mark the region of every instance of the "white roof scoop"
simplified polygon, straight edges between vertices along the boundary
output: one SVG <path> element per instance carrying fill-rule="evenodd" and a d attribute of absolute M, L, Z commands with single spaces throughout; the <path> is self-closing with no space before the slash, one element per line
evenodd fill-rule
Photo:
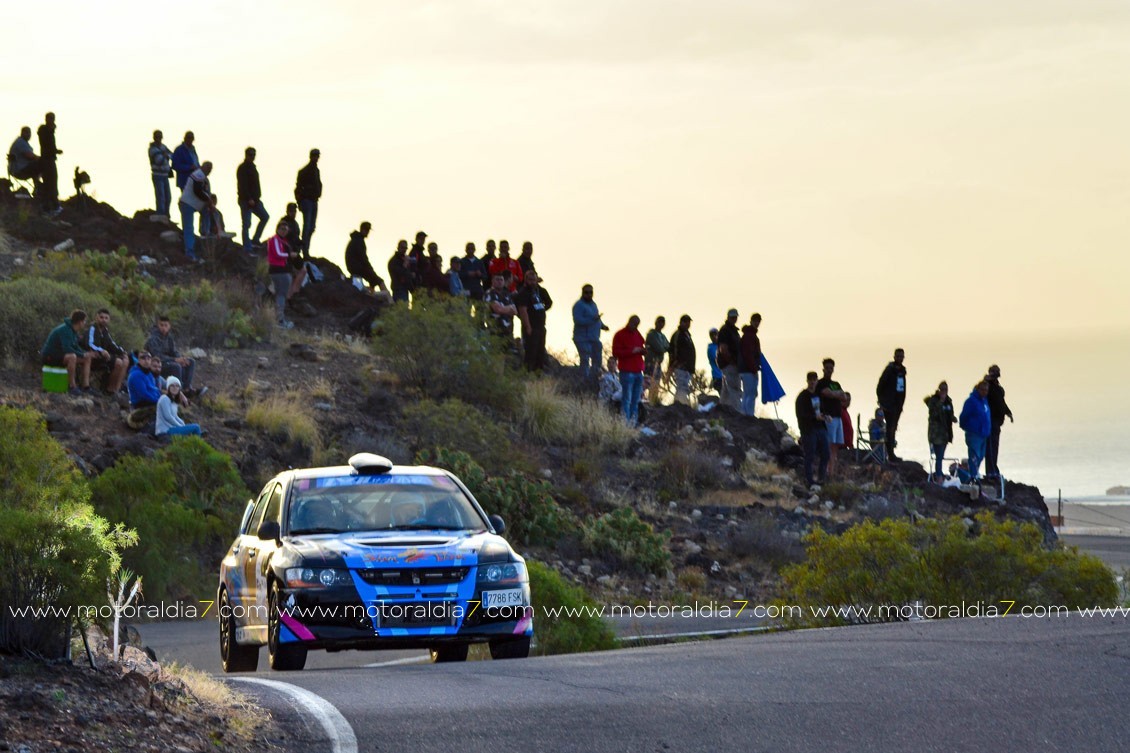
<path fill-rule="evenodd" d="M 370 453 L 358 453 L 349 458 L 348 463 L 356 474 L 363 475 L 371 475 L 387 473 L 392 469 L 393 465 L 392 461 L 382 456 Z"/>

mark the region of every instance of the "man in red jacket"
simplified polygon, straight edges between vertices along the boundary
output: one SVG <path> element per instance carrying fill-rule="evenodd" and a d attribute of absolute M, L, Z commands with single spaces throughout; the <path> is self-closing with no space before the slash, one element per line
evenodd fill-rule
<path fill-rule="evenodd" d="M 644 339 L 639 331 L 640 317 L 632 314 L 626 326 L 614 335 L 612 343 L 612 354 L 617 359 L 622 391 L 622 406 L 625 418 L 630 425 L 634 425 L 638 422 L 639 404 L 642 396 L 645 346 Z"/>

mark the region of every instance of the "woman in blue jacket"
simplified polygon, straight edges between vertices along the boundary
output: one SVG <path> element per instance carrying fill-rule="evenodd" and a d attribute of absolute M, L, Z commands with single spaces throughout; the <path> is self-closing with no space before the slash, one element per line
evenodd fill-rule
<path fill-rule="evenodd" d="M 978 383 L 965 402 L 960 416 L 959 425 L 965 434 L 969 457 L 968 461 L 970 473 L 975 480 L 979 478 L 980 465 L 985 456 L 988 437 L 991 433 L 991 415 L 988 401 L 989 385 L 985 380 Z"/>

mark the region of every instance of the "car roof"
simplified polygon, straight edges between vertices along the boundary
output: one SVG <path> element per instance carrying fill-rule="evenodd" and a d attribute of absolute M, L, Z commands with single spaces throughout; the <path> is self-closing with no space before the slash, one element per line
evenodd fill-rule
<path fill-rule="evenodd" d="M 427 476 L 446 476 L 451 475 L 445 470 L 429 466 L 394 466 L 387 472 L 380 474 L 360 474 L 352 467 L 348 465 L 338 466 L 296 469 L 285 472 L 276 477 L 280 480 L 291 480 L 359 475 L 386 475 L 391 476 L 404 475 Z"/>

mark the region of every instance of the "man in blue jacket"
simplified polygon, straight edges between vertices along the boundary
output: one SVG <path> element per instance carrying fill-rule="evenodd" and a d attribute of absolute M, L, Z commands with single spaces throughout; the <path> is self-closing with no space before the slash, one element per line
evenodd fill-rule
<path fill-rule="evenodd" d="M 585 379 L 592 377 L 599 371 L 602 361 L 602 345 L 600 339 L 600 333 L 610 328 L 603 323 L 598 307 L 593 300 L 593 287 L 590 283 L 582 286 L 581 298 L 574 304 L 572 312 L 574 324 L 573 340 L 580 357 L 580 366 Z"/>
<path fill-rule="evenodd" d="M 172 167 L 175 172 L 175 181 L 177 188 L 183 190 L 192 172 L 201 166 L 194 145 L 194 133 L 190 131 L 185 133 L 183 142 L 174 150 L 172 157 Z"/>
<path fill-rule="evenodd" d="M 989 386 L 987 381 L 981 380 L 966 400 L 960 415 L 959 426 L 965 433 L 968 455 L 969 472 L 974 480 L 979 478 L 980 465 L 986 454 L 987 441 L 992 431 L 991 413 L 988 400 Z"/>

